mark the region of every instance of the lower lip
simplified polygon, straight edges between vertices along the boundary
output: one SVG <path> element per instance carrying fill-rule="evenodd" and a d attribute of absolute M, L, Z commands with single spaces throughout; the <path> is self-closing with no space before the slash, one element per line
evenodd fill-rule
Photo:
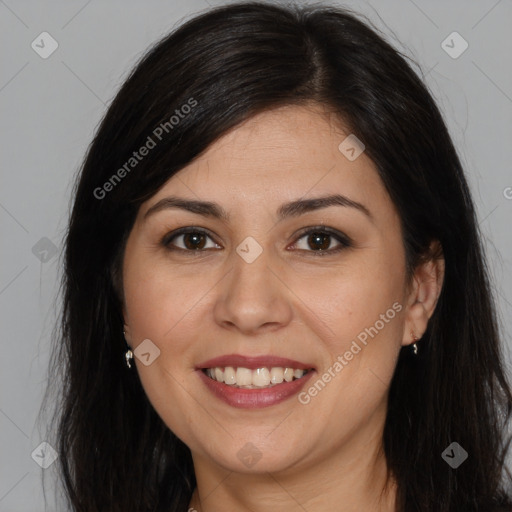
<path fill-rule="evenodd" d="M 247 409 L 267 407 L 281 402 L 291 397 L 299 392 L 314 373 L 314 371 L 310 371 L 300 379 L 296 379 L 290 382 L 284 382 L 267 388 L 257 389 L 245 389 L 227 385 L 210 378 L 202 370 L 198 370 L 199 376 L 211 392 L 230 406 Z"/>

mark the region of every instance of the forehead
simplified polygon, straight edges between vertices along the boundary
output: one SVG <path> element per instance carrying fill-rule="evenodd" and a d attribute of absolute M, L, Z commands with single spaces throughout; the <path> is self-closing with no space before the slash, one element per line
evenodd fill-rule
<path fill-rule="evenodd" d="M 390 201 L 373 163 L 363 152 L 355 159 L 350 160 L 340 148 L 350 134 L 337 117 L 322 106 L 287 106 L 263 112 L 236 126 L 213 143 L 200 156 L 169 179 L 159 192 L 144 204 L 141 209 L 143 213 L 161 199 L 171 194 L 193 199 L 206 199 L 226 205 L 226 209 L 232 208 L 254 212 L 275 202 L 276 207 L 284 202 L 336 193 L 342 194 L 358 202 L 370 202 L 384 208 Z"/>

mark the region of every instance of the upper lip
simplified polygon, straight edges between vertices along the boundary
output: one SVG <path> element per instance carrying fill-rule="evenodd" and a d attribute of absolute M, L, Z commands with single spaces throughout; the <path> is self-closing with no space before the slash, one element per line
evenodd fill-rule
<path fill-rule="evenodd" d="M 197 365 L 197 369 L 204 369 L 218 367 L 241 367 L 249 369 L 254 369 L 266 367 L 268 368 L 275 367 L 280 367 L 306 370 L 313 369 L 313 365 L 300 362 L 292 359 L 269 355 L 267 356 L 247 356 L 236 354 L 232 354 L 230 355 L 224 355 L 207 360 Z"/>

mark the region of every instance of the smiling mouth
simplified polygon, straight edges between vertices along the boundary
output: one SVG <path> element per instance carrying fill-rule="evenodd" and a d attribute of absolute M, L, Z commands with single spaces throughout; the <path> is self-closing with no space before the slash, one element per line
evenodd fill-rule
<path fill-rule="evenodd" d="M 263 367 L 254 369 L 250 369 L 243 367 L 234 367 L 228 366 L 226 367 L 218 367 L 206 368 L 202 370 L 210 379 L 227 385 L 235 388 L 248 389 L 260 389 L 273 387 L 280 384 L 294 381 L 302 378 L 313 369 L 297 369 L 286 367 Z"/>

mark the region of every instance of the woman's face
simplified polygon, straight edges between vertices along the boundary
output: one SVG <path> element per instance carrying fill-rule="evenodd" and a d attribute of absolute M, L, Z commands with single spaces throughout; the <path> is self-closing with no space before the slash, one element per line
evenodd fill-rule
<path fill-rule="evenodd" d="M 424 325 L 413 325 L 408 313 L 411 302 L 405 276 L 405 256 L 398 215 L 370 159 L 348 140 L 338 149 L 349 133 L 342 131 L 334 117 L 313 108 L 289 106 L 257 115 L 219 139 L 205 153 L 170 179 L 161 190 L 141 207 L 126 246 L 123 268 L 127 338 L 136 355 L 135 363 L 149 400 L 168 427 L 191 448 L 195 461 L 239 472 L 278 471 L 309 466 L 338 454 L 353 455 L 381 435 L 386 412 L 387 393 L 401 345 L 411 341 L 411 328 L 421 335 Z M 177 201 L 208 202 L 192 211 L 178 205 Z M 326 205 L 316 199 L 336 197 Z M 187 234 L 176 232 L 187 227 Z"/>

